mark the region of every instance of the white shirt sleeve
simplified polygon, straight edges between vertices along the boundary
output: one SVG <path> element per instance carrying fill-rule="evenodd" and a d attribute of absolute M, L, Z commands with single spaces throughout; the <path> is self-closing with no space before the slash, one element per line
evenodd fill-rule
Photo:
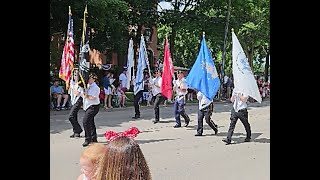
<path fill-rule="evenodd" d="M 162 79 L 161 76 L 158 82 L 158 86 L 160 86 L 161 88 L 162 83 Z"/>
<path fill-rule="evenodd" d="M 197 93 L 197 99 L 200 101 L 201 100 L 203 95 L 202 94 L 200 91 Z"/>

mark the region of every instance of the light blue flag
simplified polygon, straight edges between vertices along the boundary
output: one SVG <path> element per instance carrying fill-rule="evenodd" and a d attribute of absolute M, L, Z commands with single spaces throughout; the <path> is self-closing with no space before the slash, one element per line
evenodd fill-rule
<path fill-rule="evenodd" d="M 203 94 L 211 101 L 212 101 L 218 90 L 220 86 L 220 80 L 210 52 L 206 44 L 204 36 L 203 36 L 199 53 L 195 62 L 186 79 L 187 84 L 193 88 L 199 91 Z"/>
<path fill-rule="evenodd" d="M 143 72 L 146 67 L 146 61 L 145 42 L 143 36 L 141 36 L 139 52 L 138 62 L 137 69 L 136 78 L 135 78 L 134 95 L 135 95 L 141 90 L 143 90 L 143 80 L 144 76 Z"/>

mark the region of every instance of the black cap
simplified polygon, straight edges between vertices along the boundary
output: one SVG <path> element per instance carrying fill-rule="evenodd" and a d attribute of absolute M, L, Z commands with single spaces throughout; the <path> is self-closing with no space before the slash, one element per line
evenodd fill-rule
<path fill-rule="evenodd" d="M 156 68 L 154 72 L 162 72 L 162 68 Z"/>
<path fill-rule="evenodd" d="M 89 76 L 89 78 L 92 78 L 96 80 L 97 79 L 98 79 L 97 75 L 94 73 L 90 73 Z"/>

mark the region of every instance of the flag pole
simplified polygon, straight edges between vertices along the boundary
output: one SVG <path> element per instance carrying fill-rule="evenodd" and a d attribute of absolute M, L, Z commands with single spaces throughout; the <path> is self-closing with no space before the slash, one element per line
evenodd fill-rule
<path fill-rule="evenodd" d="M 173 81 L 175 84 L 176 79 L 175 77 L 175 73 L 173 70 L 173 74 L 171 74 L 171 75 L 173 79 L 172 83 Z M 166 42 L 168 42 L 168 36 L 166 33 L 165 38 L 166 38 L 165 41 L 164 45 L 164 49 L 165 51 Z M 172 96 L 170 99 L 171 102 L 171 98 L 174 98 L 175 96 L 175 90 L 174 92 L 172 88 L 171 90 L 172 92 Z M 174 68 L 173 65 L 172 56 L 171 58 L 172 68 Z M 167 43 L 169 52 L 170 52 L 169 43 Z M 163 63 L 164 65 L 164 62 Z M 167 65 L 168 67 L 168 64 Z M 171 73 L 171 70 L 170 71 Z"/>
<path fill-rule="evenodd" d="M 148 71 L 149 75 L 149 78 L 153 77 L 151 76 L 151 72 L 149 63 L 148 56 L 146 48 L 146 43 L 144 43 L 145 57 L 147 59 L 146 63 L 147 62 Z M 141 35 L 144 39 L 143 34 L 141 34 Z"/>
<path fill-rule="evenodd" d="M 134 77 L 135 76 L 135 72 L 134 65 L 135 64 L 134 57 L 133 58 L 133 63 L 132 67 L 133 69 L 132 76 Z M 133 42 L 132 36 L 130 40 L 131 41 Z M 132 56 L 135 56 L 135 51 L 133 50 L 134 55 Z M 132 44 L 133 46 L 133 43 Z M 133 48 L 133 47 L 132 46 L 132 48 Z"/>
<path fill-rule="evenodd" d="M 86 14 L 88 13 L 87 10 L 87 4 L 86 4 L 84 13 L 83 28 L 82 37 L 81 42 L 82 40 L 82 45 L 84 44 L 85 34 L 83 34 L 87 31 L 83 29 L 86 29 Z M 86 91 L 87 87 L 86 88 L 86 84 L 84 80 L 82 75 L 81 74 L 80 72 L 79 75 L 84 87 L 85 92 Z M 81 46 L 80 48 L 80 54 L 81 52 Z M 85 94 L 87 93 L 83 93 Z M 79 65 L 80 67 L 80 64 Z"/>
<path fill-rule="evenodd" d="M 70 25 L 68 22 L 67 36 L 66 34 L 67 38 L 66 41 L 66 45 L 67 47 L 69 43 L 68 39 L 70 27 Z M 72 15 L 71 12 L 71 7 L 69 6 L 68 5 L 69 9 L 68 15 L 71 16 Z"/>
<path fill-rule="evenodd" d="M 224 44 L 222 56 L 222 65 L 221 76 L 222 76 L 221 78 L 223 81 L 225 73 L 224 70 L 226 49 L 226 45 L 228 30 L 229 21 L 230 17 L 231 1 L 232 0 L 229 0 L 228 6 L 227 19 L 225 29 Z M 220 91 L 222 91 L 223 83 L 222 81 Z"/>
<path fill-rule="evenodd" d="M 69 7 L 69 14 L 68 12 L 69 16 L 72 16 L 71 10 L 71 6 L 67 6 Z M 71 72 L 73 72 L 74 66 L 74 62 L 73 60 L 73 64 L 69 64 L 73 67 L 72 68 Z M 68 26 L 67 38 L 69 35 L 69 33 L 68 35 L 70 27 Z M 70 41 L 67 41 L 67 46 L 69 42 Z"/>

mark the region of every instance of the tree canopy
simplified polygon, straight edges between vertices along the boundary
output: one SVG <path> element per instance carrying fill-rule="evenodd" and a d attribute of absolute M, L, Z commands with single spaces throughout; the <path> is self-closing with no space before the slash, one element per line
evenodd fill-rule
<path fill-rule="evenodd" d="M 101 51 L 106 50 L 111 50 L 120 54 L 127 54 L 128 41 L 132 36 L 129 32 L 129 27 L 133 25 L 138 27 L 138 33 L 142 26 L 157 26 L 158 42 L 161 48 L 159 58 L 163 59 L 163 45 L 165 36 L 168 36 L 170 43 L 170 49 L 173 59 L 174 65 L 190 68 L 193 64 L 197 55 L 202 34 L 205 31 L 205 37 L 212 54 L 217 57 L 216 63 L 221 63 L 226 22 L 227 22 L 228 4 L 229 0 L 165 0 L 172 8 L 167 9 L 163 8 L 157 11 L 157 4 L 165 1 L 147 0 L 92 0 L 88 1 L 78 0 L 50 0 L 50 35 L 59 33 L 66 34 L 68 21 L 68 6 L 71 6 L 73 20 L 74 22 L 74 34 L 75 44 L 79 44 L 82 31 L 83 12 L 87 2 L 88 10 L 87 24 L 91 33 L 90 46 Z M 246 0 L 236 1 L 231 1 L 228 35 L 226 50 L 225 72 L 231 74 L 231 28 L 233 28 L 249 60 L 250 64 L 255 72 L 263 71 L 263 65 L 269 55 L 270 41 L 270 21 L 269 23 L 270 9 L 269 0 Z M 51 48 L 52 61 L 59 61 L 62 52 L 58 52 Z"/>

